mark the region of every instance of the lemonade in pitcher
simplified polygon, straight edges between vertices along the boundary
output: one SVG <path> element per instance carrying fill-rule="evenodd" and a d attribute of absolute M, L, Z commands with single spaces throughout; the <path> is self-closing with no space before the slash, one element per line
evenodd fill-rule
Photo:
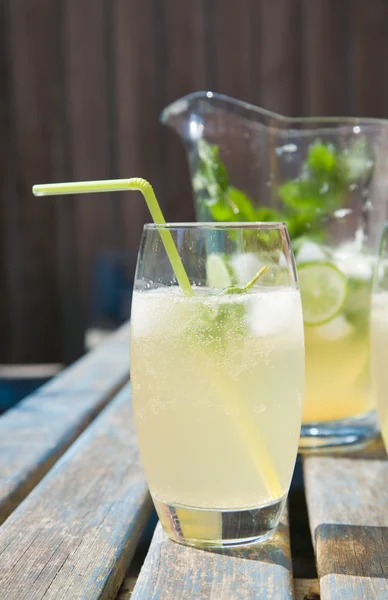
<path fill-rule="evenodd" d="M 379 246 L 378 258 L 376 266 L 373 285 L 371 319 L 371 367 L 373 387 L 377 404 L 377 408 L 383 440 L 388 453 L 388 371 L 386 358 L 388 346 L 388 223 L 384 225 Z"/>
<path fill-rule="evenodd" d="M 303 421 L 307 423 L 342 420 L 364 415 L 374 408 L 369 381 L 369 321 L 373 263 L 373 257 L 363 254 L 356 243 L 343 245 L 334 250 L 309 242 L 304 242 L 296 256 L 300 286 L 301 286 L 304 316 L 306 353 L 306 400 L 303 413 Z"/>
<path fill-rule="evenodd" d="M 374 254 L 382 223 L 388 214 L 388 120 L 341 118 L 288 118 L 229 97 L 211 93 L 197 92 L 178 100 L 164 110 L 160 118 L 179 134 L 186 148 L 191 175 L 197 215 L 200 220 L 265 222 L 284 221 L 287 225 L 296 259 L 303 307 L 306 353 L 306 388 L 300 449 L 364 443 L 377 435 L 378 429 L 369 374 L 369 315 Z M 239 278 L 238 268 L 231 276 Z"/>
<path fill-rule="evenodd" d="M 377 406 L 382 436 L 388 453 L 388 377 L 387 358 L 386 360 L 388 345 L 388 287 L 386 291 L 381 291 L 373 294 L 372 306 L 371 329 L 371 348 L 372 354 L 371 359 L 373 384 L 377 402 Z"/>

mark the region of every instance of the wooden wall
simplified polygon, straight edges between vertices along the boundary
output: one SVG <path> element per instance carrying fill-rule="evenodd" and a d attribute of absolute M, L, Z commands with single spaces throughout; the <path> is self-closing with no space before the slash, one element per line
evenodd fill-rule
<path fill-rule="evenodd" d="M 158 123 L 159 112 L 167 103 L 189 92 L 206 88 L 229 94 L 290 115 L 363 115 L 388 117 L 388 0 L 0 0 L 0 362 L 70 361 L 82 353 L 84 331 L 91 318 L 91 279 L 94 260 L 103 250 L 137 249 L 142 225 L 149 216 L 139 196 L 36 199 L 31 196 L 31 184 L 38 182 L 141 175 L 153 182 L 168 218 L 175 221 L 194 218 L 187 166 L 178 138 Z"/>

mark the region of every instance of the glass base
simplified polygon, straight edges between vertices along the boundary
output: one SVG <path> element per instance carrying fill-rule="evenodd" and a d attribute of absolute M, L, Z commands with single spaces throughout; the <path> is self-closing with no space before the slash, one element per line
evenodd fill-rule
<path fill-rule="evenodd" d="M 302 424 L 299 446 L 299 452 L 324 451 L 330 450 L 335 451 L 346 450 L 351 446 L 352 450 L 361 448 L 368 444 L 374 438 L 379 435 L 379 428 L 375 409 L 360 417 L 356 417 L 345 419 L 332 421 L 307 423 Z"/>
<path fill-rule="evenodd" d="M 260 507 L 241 510 L 207 510 L 166 504 L 154 499 L 156 509 L 165 532 L 173 541 L 187 545 L 201 547 L 211 547 L 242 546 L 259 543 L 271 537 L 278 524 L 286 499 L 286 495 L 276 502 Z"/>

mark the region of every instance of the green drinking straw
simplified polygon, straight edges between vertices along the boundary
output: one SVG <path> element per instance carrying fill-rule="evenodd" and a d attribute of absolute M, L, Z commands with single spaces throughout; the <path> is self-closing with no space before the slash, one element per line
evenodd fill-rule
<path fill-rule="evenodd" d="M 33 186 L 33 192 L 35 196 L 64 195 L 68 194 L 95 193 L 134 190 L 142 192 L 153 220 L 155 224 L 164 224 L 166 223 L 153 189 L 149 182 L 141 178 L 131 178 L 129 179 L 107 180 L 49 184 L 38 184 Z M 194 293 L 171 234 L 168 229 L 161 227 L 159 230 L 160 235 L 178 283 L 183 291 L 187 295 L 193 295 Z"/>
<path fill-rule="evenodd" d="M 105 192 L 135 190 L 142 192 L 154 222 L 162 225 L 166 223 L 151 184 L 142 178 L 132 178 L 128 179 L 106 180 L 48 184 L 37 184 L 32 187 L 35 196 L 42 196 Z M 249 420 L 245 416 L 243 419 L 239 418 L 240 432 L 243 436 L 243 442 L 249 447 L 252 458 L 259 472 L 264 471 L 265 475 L 264 479 L 267 485 L 268 492 L 273 499 L 277 498 L 281 495 L 282 491 L 276 472 L 269 458 L 266 450 Z M 159 232 L 167 254 L 179 285 L 186 295 L 195 295 L 170 232 L 167 228 L 160 227 Z M 223 382 L 217 381 L 216 386 L 220 391 L 222 396 L 228 401 L 231 394 Z"/>

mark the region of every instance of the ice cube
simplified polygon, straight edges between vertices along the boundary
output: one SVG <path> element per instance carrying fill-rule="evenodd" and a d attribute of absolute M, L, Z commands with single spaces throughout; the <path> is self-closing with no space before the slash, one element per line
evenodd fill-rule
<path fill-rule="evenodd" d="M 339 315 L 333 319 L 329 322 L 316 328 L 315 329 L 316 333 L 326 340 L 335 341 L 345 337 L 349 335 L 354 331 L 354 327 L 347 321 L 343 315 Z"/>
<path fill-rule="evenodd" d="M 355 255 L 356 254 L 348 255 L 336 253 L 334 257 L 335 263 L 338 267 L 346 276 L 365 281 L 369 281 L 372 277 L 373 273 L 373 267 L 371 258 L 361 254 Z"/>
<path fill-rule="evenodd" d="M 190 320 L 193 316 L 192 304 L 184 301 L 179 292 L 174 293 L 174 290 L 170 289 L 160 289 L 154 292 L 134 292 L 133 298 L 131 318 L 131 331 L 133 336 L 144 337 L 150 335 L 166 336 L 171 337 L 173 334 L 184 331 L 184 329 L 190 326 Z"/>
<path fill-rule="evenodd" d="M 375 260 L 373 256 L 364 254 L 362 252 L 365 234 L 361 228 L 356 231 L 354 239 L 339 245 L 333 252 L 334 261 L 338 267 L 347 277 L 351 277 L 365 281 L 371 280 L 373 273 L 373 268 Z"/>
<path fill-rule="evenodd" d="M 286 257 L 284 253 L 282 252 L 279 257 L 279 263 L 278 261 L 279 267 L 284 268 L 288 268 L 289 264 Z"/>
<path fill-rule="evenodd" d="M 388 292 L 384 291 L 385 292 L 374 293 L 372 296 L 372 317 L 373 321 L 377 324 L 384 325 L 388 324 Z"/>
<path fill-rule="evenodd" d="M 326 256 L 324 249 L 316 243 L 306 240 L 301 246 L 297 254 L 296 259 L 297 264 L 316 261 L 325 260 Z"/>
<path fill-rule="evenodd" d="M 237 253 L 231 256 L 230 264 L 233 270 L 236 280 L 237 285 L 243 286 L 247 284 L 258 272 L 264 265 L 264 264 L 256 254 L 252 252 L 248 253 Z"/>
<path fill-rule="evenodd" d="M 302 320 L 300 303 L 297 293 L 290 291 L 280 291 L 263 293 L 257 296 L 257 295 L 248 308 L 246 316 L 246 323 L 251 333 L 256 336 L 274 336 L 289 329 L 298 322 L 298 319 Z"/>
<path fill-rule="evenodd" d="M 340 244 L 335 248 L 334 253 L 339 256 L 345 258 L 352 256 L 356 256 L 361 255 L 365 243 L 366 235 L 362 227 L 358 227 L 354 235 L 354 238 Z"/>

